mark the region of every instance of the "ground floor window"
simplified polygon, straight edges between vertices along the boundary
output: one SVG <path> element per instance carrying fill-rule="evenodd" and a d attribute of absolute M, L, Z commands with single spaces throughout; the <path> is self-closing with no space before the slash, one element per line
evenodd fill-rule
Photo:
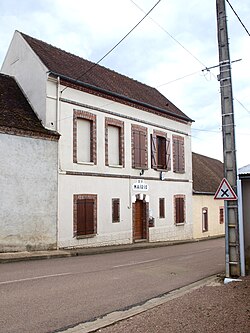
<path fill-rule="evenodd" d="M 165 198 L 159 198 L 159 218 L 165 218 Z"/>
<path fill-rule="evenodd" d="M 174 206 L 175 220 L 175 224 L 180 224 L 185 223 L 185 196 L 183 195 L 175 195 L 174 198 Z"/>
<path fill-rule="evenodd" d="M 224 223 L 224 207 L 220 207 L 219 210 L 219 223 L 222 224 Z"/>
<path fill-rule="evenodd" d="M 97 231 L 97 195 L 89 194 L 75 194 L 74 197 L 74 237 L 80 236 L 95 235 Z"/>
<path fill-rule="evenodd" d="M 202 209 L 202 231 L 204 232 L 208 231 L 208 209 L 209 208 L 205 207 L 203 208 Z"/>
<path fill-rule="evenodd" d="M 117 223 L 120 222 L 120 199 L 118 198 L 113 198 L 112 201 L 112 221 L 113 223 Z"/>

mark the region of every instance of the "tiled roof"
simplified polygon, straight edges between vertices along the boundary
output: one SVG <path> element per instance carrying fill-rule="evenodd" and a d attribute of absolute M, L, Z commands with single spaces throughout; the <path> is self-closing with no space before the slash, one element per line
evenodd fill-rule
<path fill-rule="evenodd" d="M 39 136 L 39 135 L 48 136 L 58 136 L 55 133 L 44 128 L 39 120 L 13 77 L 7 76 L 9 75 L 0 74 L 0 127 L 8 129 L 9 131 L 16 130 L 35 133 Z"/>
<path fill-rule="evenodd" d="M 114 71 L 99 65 L 94 66 L 90 71 L 88 71 L 94 64 L 94 63 L 79 57 L 55 47 L 42 41 L 21 33 L 23 37 L 45 65 L 50 71 L 71 79 L 78 80 L 84 83 L 128 98 L 140 102 L 147 104 L 160 109 L 162 113 L 169 113 L 174 117 L 180 118 L 186 121 L 193 121 L 188 117 L 164 96 L 156 89 L 120 74 Z M 83 73 L 82 77 L 78 77 Z"/>
<path fill-rule="evenodd" d="M 193 184 L 193 190 L 195 194 L 195 192 L 202 193 L 215 193 L 219 186 L 221 181 L 224 177 L 223 164 L 221 161 L 202 155 L 196 153 L 192 153 L 192 162 Z"/>

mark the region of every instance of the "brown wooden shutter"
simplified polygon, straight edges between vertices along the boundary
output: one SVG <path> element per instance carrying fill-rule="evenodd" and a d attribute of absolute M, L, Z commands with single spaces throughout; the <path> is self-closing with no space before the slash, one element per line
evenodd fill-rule
<path fill-rule="evenodd" d="M 159 217 L 161 218 L 165 218 L 165 200 L 164 198 L 160 198 L 159 201 Z"/>
<path fill-rule="evenodd" d="M 81 200 L 77 200 L 77 231 L 76 233 L 78 236 L 81 235 L 95 234 L 94 217 L 94 200 L 92 199 L 79 199 Z"/>
<path fill-rule="evenodd" d="M 176 137 L 177 136 L 173 136 L 173 171 L 176 172 L 178 171 L 179 162 L 178 159 L 178 141 Z"/>
<path fill-rule="evenodd" d="M 142 168 L 146 168 L 147 166 L 147 160 L 146 155 L 147 153 L 146 148 L 147 150 L 146 143 L 146 133 L 142 132 L 139 132 L 140 138 L 140 167 Z"/>
<path fill-rule="evenodd" d="M 184 223 L 185 222 L 184 201 L 185 203 L 184 198 L 180 197 L 176 197 L 178 198 L 175 198 L 175 210 L 176 224 L 180 223 Z"/>
<path fill-rule="evenodd" d="M 219 223 L 222 224 L 224 223 L 224 208 L 220 207 L 219 212 Z"/>
<path fill-rule="evenodd" d="M 167 171 L 170 171 L 171 169 L 171 143 L 169 138 L 166 138 L 166 167 Z"/>
<path fill-rule="evenodd" d="M 184 138 L 179 136 L 173 136 L 173 171 L 175 172 L 184 173 L 185 171 L 185 155 L 184 142 Z"/>
<path fill-rule="evenodd" d="M 86 213 L 85 210 L 85 201 L 84 199 L 82 200 L 77 200 L 77 222 L 76 235 L 84 235 L 86 231 L 85 218 Z"/>
<path fill-rule="evenodd" d="M 184 173 L 185 171 L 185 157 L 184 142 L 184 138 L 180 137 L 178 142 L 179 144 L 179 151 L 178 149 L 179 157 L 179 171 L 180 173 Z"/>
<path fill-rule="evenodd" d="M 112 200 L 112 221 L 113 223 L 120 222 L 120 200 L 119 198 L 115 198 L 113 199 Z"/>
<path fill-rule="evenodd" d="M 135 167 L 140 167 L 140 136 L 139 131 L 134 130 L 133 132 L 134 148 L 134 167 L 137 168 Z"/>
<path fill-rule="evenodd" d="M 153 169 L 157 169 L 157 137 L 152 134 L 151 135 L 151 166 Z"/>
<path fill-rule="evenodd" d="M 95 233 L 94 226 L 94 200 L 90 199 L 85 199 L 85 205 L 86 217 L 85 221 L 86 227 L 86 235 L 90 234 L 94 234 Z"/>

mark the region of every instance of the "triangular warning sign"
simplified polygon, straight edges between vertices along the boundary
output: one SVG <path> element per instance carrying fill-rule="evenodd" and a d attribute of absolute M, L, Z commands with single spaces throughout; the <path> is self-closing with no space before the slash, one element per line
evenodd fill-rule
<path fill-rule="evenodd" d="M 223 178 L 223 179 L 220 184 L 215 194 L 214 199 L 227 200 L 237 200 L 237 196 L 230 185 L 226 178 Z"/>

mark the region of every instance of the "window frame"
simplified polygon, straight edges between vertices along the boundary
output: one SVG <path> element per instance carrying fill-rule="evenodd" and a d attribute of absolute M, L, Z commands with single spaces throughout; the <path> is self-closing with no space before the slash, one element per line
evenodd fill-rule
<path fill-rule="evenodd" d="M 84 164 L 92 164 L 96 165 L 97 161 L 96 140 L 97 142 L 96 133 L 96 115 L 86 111 L 77 110 L 73 110 L 73 163 Z M 80 119 L 90 121 L 90 139 L 89 137 L 90 143 L 90 162 L 86 161 L 86 162 L 82 161 L 78 161 L 77 152 L 77 121 Z"/>
<path fill-rule="evenodd" d="M 182 225 L 186 223 L 186 199 L 185 195 L 177 194 L 179 195 L 174 195 L 174 217 L 175 225 Z"/>
<path fill-rule="evenodd" d="M 222 206 L 220 207 L 219 208 L 219 224 L 224 224 L 224 207 Z"/>
<path fill-rule="evenodd" d="M 120 166 L 125 167 L 125 160 L 124 141 L 124 122 L 113 118 L 110 118 L 106 117 L 105 120 L 105 165 L 108 166 L 115 166 L 110 164 L 109 163 L 109 147 L 108 134 L 108 130 L 109 126 L 113 126 L 118 128 L 119 130 L 119 165 L 116 166 Z"/>
<path fill-rule="evenodd" d="M 156 170 L 160 170 L 169 171 L 171 170 L 171 143 L 170 138 L 167 137 L 167 133 L 159 131 L 154 130 L 152 135 L 151 133 L 151 167 Z M 160 152 L 159 147 L 163 147 Z"/>
<path fill-rule="evenodd" d="M 74 194 L 73 197 L 73 236 L 77 238 L 83 238 L 92 237 L 96 235 L 97 233 L 97 195 L 95 194 Z M 78 213 L 78 206 L 81 202 L 85 202 L 81 204 L 85 204 L 88 202 L 86 201 L 91 202 L 92 200 L 93 206 L 93 227 L 92 225 L 93 231 L 91 233 L 79 231 L 79 225 L 80 223 Z M 85 228 L 86 230 L 86 225 Z"/>
<path fill-rule="evenodd" d="M 160 219 L 164 219 L 165 217 L 165 198 L 159 198 L 159 217 Z"/>
<path fill-rule="evenodd" d="M 120 221 L 120 198 L 112 198 L 112 223 L 119 223 Z"/>

